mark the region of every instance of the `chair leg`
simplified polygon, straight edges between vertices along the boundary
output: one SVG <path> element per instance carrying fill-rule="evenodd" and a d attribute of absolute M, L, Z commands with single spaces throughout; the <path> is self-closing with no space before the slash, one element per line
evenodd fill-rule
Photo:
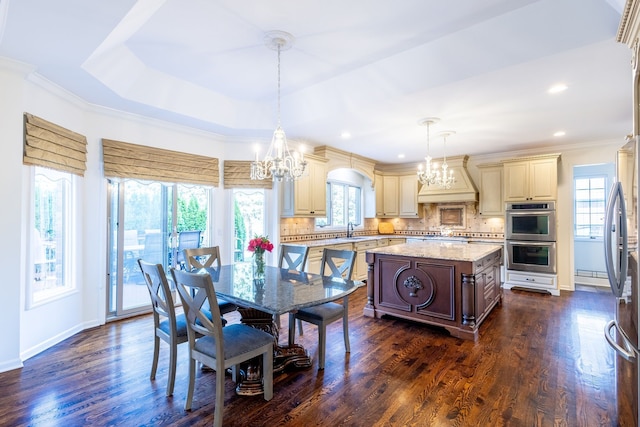
<path fill-rule="evenodd" d="M 300 337 L 301 336 L 303 335 L 303 331 L 302 322 L 300 319 L 297 319 L 297 323 L 299 332 Z"/>
<path fill-rule="evenodd" d="M 159 356 L 160 338 L 156 335 L 155 334 L 154 341 L 154 351 L 152 364 L 150 378 L 152 380 L 154 380 L 156 375 L 157 368 Z"/>
<path fill-rule="evenodd" d="M 168 374 L 166 396 L 172 396 L 175 382 L 176 371 L 177 357 L 177 343 L 173 340 L 170 344 L 170 361 Z"/>
<path fill-rule="evenodd" d="M 223 425 L 224 402 L 225 380 L 224 369 L 220 369 L 219 371 L 216 371 L 216 394 L 214 414 L 214 427 L 222 427 Z"/>
<path fill-rule="evenodd" d="M 195 359 L 192 358 L 190 353 L 189 358 L 190 358 L 189 363 L 189 382 L 187 394 L 185 402 L 184 410 L 191 410 L 195 379 L 196 363 Z"/>
<path fill-rule="evenodd" d="M 348 322 L 348 312 L 346 307 L 345 305 L 343 316 L 342 323 L 343 321 L 343 329 L 344 337 L 345 351 L 346 353 L 350 353 L 350 343 L 349 339 Z"/>
<path fill-rule="evenodd" d="M 269 347 L 268 351 L 263 354 L 263 377 L 264 399 L 268 401 L 272 399 L 273 395 L 273 348 Z"/>
<path fill-rule="evenodd" d="M 318 345 L 319 359 L 319 363 L 318 370 L 324 369 L 325 357 L 325 351 L 326 329 L 326 324 L 323 322 L 319 322 L 321 323 L 317 325 L 318 327 L 319 338 Z"/>

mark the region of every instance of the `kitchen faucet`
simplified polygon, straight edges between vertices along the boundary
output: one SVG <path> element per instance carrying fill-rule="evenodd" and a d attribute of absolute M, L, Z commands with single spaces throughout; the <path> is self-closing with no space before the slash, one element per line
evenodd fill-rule
<path fill-rule="evenodd" d="M 347 228 L 347 236 L 348 238 L 353 237 L 354 229 L 354 224 L 351 222 L 349 222 Z"/>

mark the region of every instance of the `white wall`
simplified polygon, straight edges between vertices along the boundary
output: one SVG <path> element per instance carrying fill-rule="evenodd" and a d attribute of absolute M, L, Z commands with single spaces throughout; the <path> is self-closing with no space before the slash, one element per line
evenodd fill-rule
<path fill-rule="evenodd" d="M 22 237 L 22 179 L 22 109 L 23 88 L 21 74 L 27 70 L 17 64 L 12 63 L 0 68 L 0 137 L 2 148 L 3 165 L 0 169 L 0 198 L 3 202 L 2 222 L 0 220 L 0 236 L 3 242 L 0 246 L 0 258 L 3 262 L 4 270 L 2 276 L 2 308 L 0 312 L 0 322 L 3 326 L 2 343 L 0 347 L 0 372 L 20 367 L 22 363 L 20 356 L 20 327 L 21 305 L 20 291 L 23 287 L 21 266 L 25 258 L 26 247 Z"/>

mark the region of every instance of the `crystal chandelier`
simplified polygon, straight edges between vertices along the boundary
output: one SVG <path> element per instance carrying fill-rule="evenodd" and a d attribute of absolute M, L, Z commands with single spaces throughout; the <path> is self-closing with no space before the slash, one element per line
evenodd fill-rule
<path fill-rule="evenodd" d="M 277 127 L 273 134 L 271 144 L 264 158 L 261 162 L 256 151 L 256 159 L 251 164 L 251 180 L 261 180 L 270 178 L 274 181 L 290 180 L 294 180 L 302 176 L 305 170 L 307 164 L 302 154 L 295 151 L 292 153 L 289 149 L 287 142 L 285 133 L 280 124 L 280 54 L 282 50 L 286 50 L 290 48 L 293 41 L 293 36 L 288 33 L 280 31 L 273 31 L 266 34 L 265 39 L 265 43 L 271 50 L 277 50 L 277 79 L 278 83 L 277 90 Z"/>
<path fill-rule="evenodd" d="M 427 155 L 425 158 L 425 166 L 424 171 L 421 163 L 419 164 L 417 174 L 418 179 L 421 184 L 429 186 L 436 183 L 437 169 L 437 164 L 432 163 L 432 158 L 430 155 L 430 126 L 440 121 L 439 119 L 434 117 L 430 117 L 428 118 L 422 119 L 417 123 L 421 126 L 426 126 L 427 140 Z"/>
<path fill-rule="evenodd" d="M 448 170 L 448 165 L 446 159 L 446 140 L 448 136 L 455 134 L 455 131 L 444 131 L 439 134 L 443 137 L 444 143 L 444 157 L 442 165 L 442 172 L 440 175 L 440 171 L 436 171 L 436 181 L 438 185 L 445 189 L 450 189 L 455 182 L 455 178 L 453 175 L 453 170 Z"/>

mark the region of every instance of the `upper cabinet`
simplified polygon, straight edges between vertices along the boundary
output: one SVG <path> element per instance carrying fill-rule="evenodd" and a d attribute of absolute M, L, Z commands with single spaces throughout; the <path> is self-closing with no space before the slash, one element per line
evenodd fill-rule
<path fill-rule="evenodd" d="M 488 217 L 502 217 L 505 213 L 504 209 L 503 186 L 503 165 L 499 163 L 487 164 L 478 165 L 480 181 L 479 186 L 479 211 L 480 215 Z"/>
<path fill-rule="evenodd" d="M 551 155 L 539 156 L 517 159 L 507 160 L 503 162 L 504 166 L 503 177 L 504 201 L 556 200 L 557 196 L 557 171 L 560 154 L 553 154 Z"/>
<path fill-rule="evenodd" d="M 399 176 L 385 176 L 382 177 L 383 186 L 382 207 L 382 216 L 388 216 L 395 217 L 399 216 L 399 201 L 398 197 L 399 191 Z"/>
<path fill-rule="evenodd" d="M 383 175 L 376 172 L 375 177 L 376 207 L 376 217 L 403 217 L 414 218 L 419 216 L 417 197 L 418 189 L 418 182 L 415 174 L 407 175 Z"/>
<path fill-rule="evenodd" d="M 399 188 L 400 192 L 399 197 L 399 217 L 419 217 L 417 196 L 418 192 L 418 181 L 415 173 L 410 175 L 404 175 L 399 177 Z"/>
<path fill-rule="evenodd" d="M 282 194 L 282 217 L 298 216 L 311 217 L 326 217 L 326 190 L 327 174 L 326 159 L 309 155 L 304 157 L 307 161 L 307 173 L 302 177 L 292 182 L 290 181 L 284 182 Z"/>

